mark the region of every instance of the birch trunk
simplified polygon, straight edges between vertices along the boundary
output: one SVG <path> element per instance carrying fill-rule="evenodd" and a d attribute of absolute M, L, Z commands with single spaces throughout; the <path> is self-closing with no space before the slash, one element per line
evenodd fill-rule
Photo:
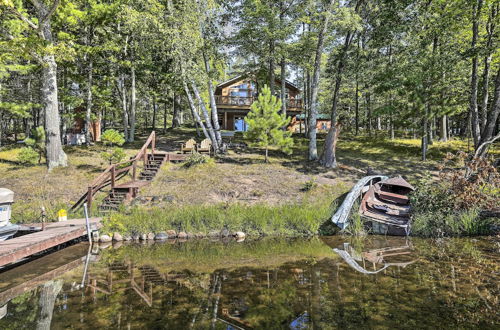
<path fill-rule="evenodd" d="M 478 55 L 474 54 L 472 58 L 471 83 L 471 92 L 469 110 L 471 117 L 471 125 L 472 135 L 474 142 L 475 149 L 479 146 L 480 134 L 480 124 L 478 110 L 478 76 L 477 72 L 478 68 Z M 477 42 L 479 31 L 479 19 L 482 6 L 483 0 L 478 0 L 474 5 L 473 11 L 472 38 L 471 47 L 474 53 L 476 52 Z"/>
<path fill-rule="evenodd" d="M 188 99 L 188 102 L 190 106 L 191 112 L 193 117 L 196 121 L 199 127 L 201 127 L 205 137 L 210 139 L 210 136 L 207 131 L 205 126 L 202 121 L 198 113 L 194 102 L 186 82 L 183 82 L 184 90 Z"/>
<path fill-rule="evenodd" d="M 321 67 L 321 60 L 324 44 L 324 38 L 328 27 L 330 16 L 327 14 L 324 18 L 318 36 L 318 40 L 315 53 L 315 59 L 313 72 L 313 76 L 311 82 L 310 92 L 311 102 L 310 100 L 309 123 L 309 160 L 318 160 L 317 143 L 317 118 L 319 106 L 318 102 L 319 82 Z M 327 8 L 327 12 L 329 11 L 334 1 L 335 0 L 330 0 Z"/>
<path fill-rule="evenodd" d="M 128 129 L 128 118 L 127 105 L 127 101 L 125 83 L 125 76 L 122 74 L 120 78 L 120 82 L 119 83 L 121 86 L 121 97 L 122 109 L 123 113 L 122 113 L 124 136 L 125 140 L 127 141 L 129 140 Z"/>
<path fill-rule="evenodd" d="M 136 106 L 137 102 L 136 95 L 136 76 L 135 69 L 134 65 L 132 65 L 131 70 L 131 92 L 130 99 L 131 97 L 130 104 L 130 126 L 129 137 L 128 141 L 132 143 L 135 139 L 136 119 Z"/>
<path fill-rule="evenodd" d="M 88 74 L 87 81 L 88 79 L 86 107 L 85 130 L 85 141 L 86 145 L 90 145 L 91 143 L 91 118 L 92 104 L 92 100 L 93 66 L 93 62 L 90 58 L 89 63 L 88 70 Z"/>
<path fill-rule="evenodd" d="M 215 132 L 215 136 L 217 141 L 217 145 L 222 145 L 222 140 L 220 131 L 220 127 L 218 117 L 218 110 L 216 104 L 212 82 L 210 78 L 210 72 L 211 72 L 209 60 L 207 56 L 203 54 L 205 64 L 205 68 L 207 73 L 208 87 L 208 91 L 210 103 L 211 111 L 211 118 L 213 126 Z"/>
<path fill-rule="evenodd" d="M 491 110 L 489 111 L 486 125 L 482 135 L 481 141 L 481 145 L 488 141 L 492 139 L 495 132 L 495 128 L 497 124 L 498 118 L 500 114 L 500 69 L 499 67 L 495 80 L 494 97 L 493 102 L 491 106 Z M 482 157 L 486 154 L 488 148 L 480 148 L 483 150 L 476 150 L 476 154 Z M 489 147 L 489 144 L 485 145 Z"/>
<path fill-rule="evenodd" d="M 196 98 L 198 101 L 202 111 L 205 120 L 205 124 L 211 140 L 212 142 L 212 147 L 217 150 L 219 149 L 217 141 L 215 134 L 208 111 L 202 99 L 196 86 L 193 81 L 192 86 L 192 88 Z"/>
<path fill-rule="evenodd" d="M 445 142 L 448 140 L 447 131 L 447 116 L 445 115 L 443 115 L 441 119 L 441 127 L 440 131 L 441 135 L 441 141 Z"/>

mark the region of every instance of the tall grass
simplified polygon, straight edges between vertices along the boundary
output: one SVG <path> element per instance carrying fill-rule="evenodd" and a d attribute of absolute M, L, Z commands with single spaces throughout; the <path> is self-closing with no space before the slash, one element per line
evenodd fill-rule
<path fill-rule="evenodd" d="M 254 235 L 273 235 L 304 236 L 317 234 L 321 224 L 327 220 L 331 213 L 330 205 L 324 202 L 319 203 L 284 205 L 268 205 L 264 204 L 248 205 L 240 204 L 192 205 L 172 205 L 161 208 L 134 208 L 128 214 L 116 213 L 111 215 L 104 223 L 103 232 L 111 232 L 117 230 L 132 234 L 137 233 L 158 232 L 173 229 L 179 231 L 207 233 L 211 231 L 219 231 L 224 228 L 233 231 L 241 231 Z"/>

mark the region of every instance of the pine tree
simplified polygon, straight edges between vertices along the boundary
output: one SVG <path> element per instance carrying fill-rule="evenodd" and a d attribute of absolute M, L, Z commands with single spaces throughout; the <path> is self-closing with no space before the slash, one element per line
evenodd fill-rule
<path fill-rule="evenodd" d="M 276 96 L 272 96 L 270 89 L 266 84 L 257 100 L 251 105 L 251 110 L 245 118 L 246 123 L 249 128 L 245 135 L 247 139 L 251 140 L 253 145 L 265 148 L 265 162 L 268 163 L 268 150 L 271 145 L 277 147 L 287 154 L 291 154 L 291 149 L 293 145 L 293 140 L 291 137 L 291 132 L 282 130 L 284 126 L 288 125 L 289 120 L 284 114 L 280 114 L 281 102 Z"/>

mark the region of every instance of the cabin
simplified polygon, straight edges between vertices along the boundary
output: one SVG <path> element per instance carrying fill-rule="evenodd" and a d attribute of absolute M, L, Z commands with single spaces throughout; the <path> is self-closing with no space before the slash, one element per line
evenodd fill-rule
<path fill-rule="evenodd" d="M 78 107 L 74 109 L 74 117 L 71 128 L 67 129 L 64 135 L 64 143 L 70 145 L 80 145 L 86 143 L 85 138 L 85 117 L 86 109 L 83 107 Z M 91 142 L 96 142 L 101 141 L 101 120 L 99 118 L 92 120 L 90 127 L 90 132 L 92 140 Z"/>
<path fill-rule="evenodd" d="M 215 95 L 215 99 L 218 111 L 220 128 L 224 130 L 244 132 L 248 129 L 244 119 L 246 115 L 250 110 L 252 103 L 257 99 L 259 87 L 256 78 L 250 74 L 243 74 L 228 80 L 216 86 Z M 289 81 L 285 81 L 287 116 L 294 117 L 302 112 L 303 108 L 301 94 L 301 90 Z M 275 92 L 276 96 L 280 96 L 281 88 L 281 79 L 275 79 Z"/>
<path fill-rule="evenodd" d="M 307 124 L 305 114 L 300 114 L 294 117 L 293 117 L 288 129 L 289 130 L 296 133 L 301 133 L 305 131 L 305 125 Z M 317 114 L 317 120 L 316 127 L 317 131 L 322 133 L 326 132 L 330 129 L 331 125 L 331 119 L 329 114 Z"/>

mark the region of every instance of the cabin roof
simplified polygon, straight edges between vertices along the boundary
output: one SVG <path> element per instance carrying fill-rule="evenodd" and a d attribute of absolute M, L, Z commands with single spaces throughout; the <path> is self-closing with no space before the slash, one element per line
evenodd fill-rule
<path fill-rule="evenodd" d="M 252 73 L 243 73 L 227 80 L 221 83 L 216 86 L 217 89 L 221 89 L 229 86 L 239 81 L 249 77 Z M 291 82 L 287 80 L 285 80 L 285 86 L 290 89 L 293 90 L 300 92 L 301 91 L 296 85 Z M 281 79 L 277 78 L 275 80 L 280 83 L 281 83 Z"/>

